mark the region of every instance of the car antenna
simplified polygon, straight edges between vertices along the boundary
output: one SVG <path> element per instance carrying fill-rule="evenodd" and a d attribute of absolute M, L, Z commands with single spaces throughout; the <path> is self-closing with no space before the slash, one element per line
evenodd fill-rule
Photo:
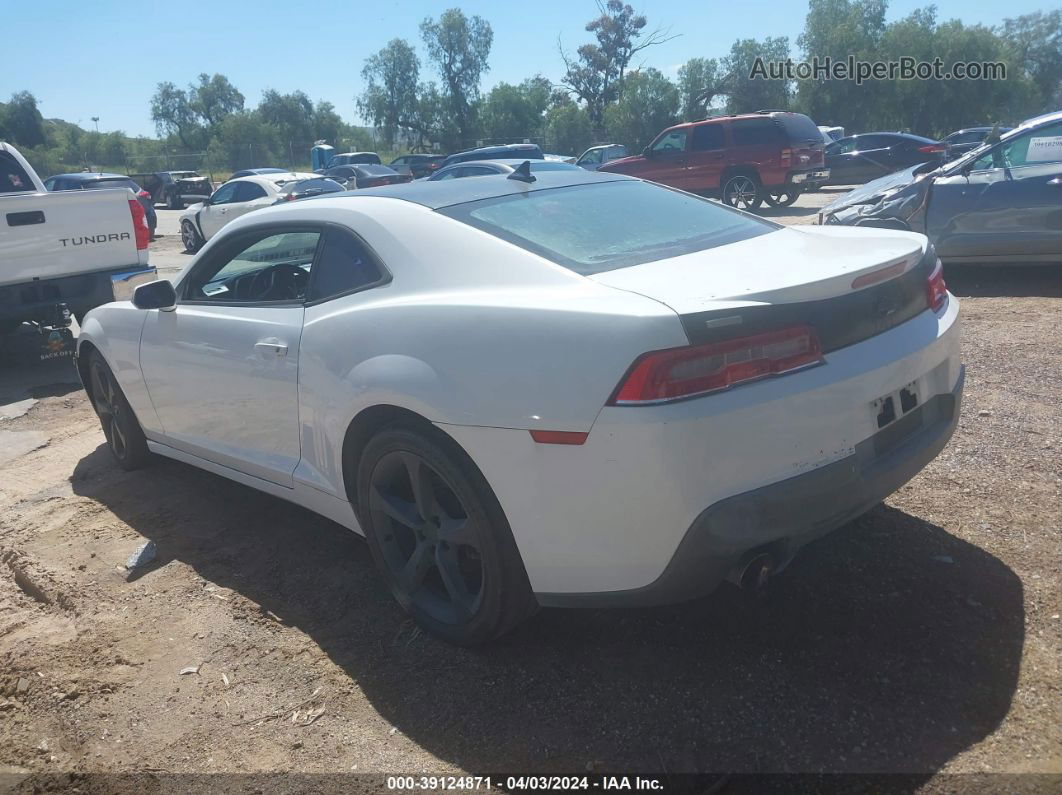
<path fill-rule="evenodd" d="M 526 160 L 511 173 L 508 175 L 507 179 L 518 180 L 529 184 L 536 181 L 536 177 L 531 174 L 530 167 L 530 161 Z"/>

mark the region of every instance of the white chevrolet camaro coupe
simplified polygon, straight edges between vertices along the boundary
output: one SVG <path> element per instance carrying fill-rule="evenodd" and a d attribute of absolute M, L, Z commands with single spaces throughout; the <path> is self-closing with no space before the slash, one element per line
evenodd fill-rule
<path fill-rule="evenodd" d="M 956 425 L 963 384 L 957 300 L 946 291 L 937 257 L 923 235 L 899 231 L 815 226 L 787 228 L 680 191 L 619 175 L 573 170 L 527 175 L 523 168 L 512 175 L 373 188 L 264 209 L 228 224 L 174 280 L 141 285 L 130 302 L 109 303 L 88 313 L 78 341 L 77 366 L 118 463 L 131 470 L 155 453 L 186 462 L 304 506 L 364 535 L 396 598 L 425 628 L 466 645 L 492 639 L 544 606 L 627 606 L 674 602 L 707 594 L 727 578 L 752 587 L 789 564 L 799 548 L 868 510 L 920 471 L 946 444 Z"/>
<path fill-rule="evenodd" d="M 320 175 L 311 173 L 289 172 L 279 172 L 233 179 L 220 186 L 206 201 L 192 205 L 182 213 L 179 219 L 182 241 L 187 252 L 195 252 L 230 222 L 250 212 L 271 206 L 277 202 L 291 186 L 301 181 L 319 179 Z"/>

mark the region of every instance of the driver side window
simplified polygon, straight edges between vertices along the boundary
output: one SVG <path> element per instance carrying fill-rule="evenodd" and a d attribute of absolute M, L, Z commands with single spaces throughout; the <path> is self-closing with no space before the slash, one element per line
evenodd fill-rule
<path fill-rule="evenodd" d="M 291 231 L 278 233 L 260 233 L 250 238 L 241 236 L 204 264 L 204 268 L 192 272 L 183 292 L 184 299 L 191 302 L 246 303 L 288 303 L 305 299 L 311 270 L 320 237 L 319 231 Z"/>
<path fill-rule="evenodd" d="M 231 203 L 234 199 L 238 183 L 227 183 L 214 192 L 210 199 L 212 205 Z"/>
<path fill-rule="evenodd" d="M 995 147 L 972 164 L 972 170 L 979 171 L 997 168 L 1014 168 L 1030 165 L 1038 165 L 1062 162 L 1062 122 L 1049 125 L 1011 139 L 1005 143 Z"/>
<path fill-rule="evenodd" d="M 660 137 L 652 146 L 652 150 L 656 152 L 684 152 L 686 147 L 687 129 L 670 130 Z"/>

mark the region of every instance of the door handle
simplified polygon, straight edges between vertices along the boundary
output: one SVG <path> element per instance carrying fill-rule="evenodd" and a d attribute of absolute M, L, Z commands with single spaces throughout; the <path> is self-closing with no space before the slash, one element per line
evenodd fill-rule
<path fill-rule="evenodd" d="M 260 341 L 255 344 L 255 350 L 264 353 L 270 353 L 278 357 L 286 356 L 288 348 L 288 346 L 279 340 L 274 338 Z"/>

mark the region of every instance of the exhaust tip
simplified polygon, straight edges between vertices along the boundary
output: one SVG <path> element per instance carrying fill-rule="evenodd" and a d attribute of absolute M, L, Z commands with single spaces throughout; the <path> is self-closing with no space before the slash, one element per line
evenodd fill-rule
<path fill-rule="evenodd" d="M 759 554 L 749 560 L 741 570 L 737 578 L 737 583 L 742 590 L 753 593 L 759 593 L 764 591 L 775 568 L 772 556 L 765 554 Z"/>

